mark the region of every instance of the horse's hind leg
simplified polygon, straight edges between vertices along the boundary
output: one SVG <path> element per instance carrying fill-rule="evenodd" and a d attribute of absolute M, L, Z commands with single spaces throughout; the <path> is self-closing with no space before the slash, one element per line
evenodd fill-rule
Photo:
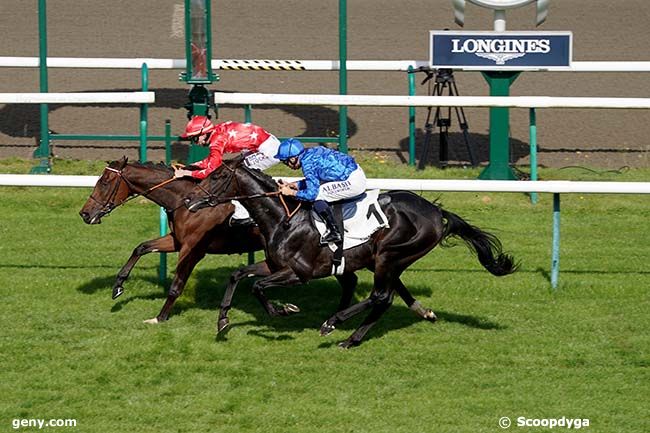
<path fill-rule="evenodd" d="M 173 236 L 169 233 L 168 235 L 155 239 L 143 242 L 134 249 L 131 256 L 125 265 L 119 271 L 112 289 L 112 298 L 115 299 L 123 293 L 123 284 L 129 276 L 133 268 L 141 257 L 152 252 L 168 253 L 177 251 Z"/>
<path fill-rule="evenodd" d="M 271 287 L 289 286 L 299 284 L 301 281 L 295 273 L 289 266 L 279 271 L 269 275 L 255 282 L 252 288 L 252 293 L 256 296 L 267 312 L 271 317 L 280 316 L 286 316 L 300 311 L 298 307 L 292 304 L 285 304 L 278 308 L 271 303 L 265 295 L 264 290 Z"/>
<path fill-rule="evenodd" d="M 424 319 L 433 322 L 437 321 L 437 317 L 431 309 L 423 307 L 411 294 L 401 281 L 399 278 L 395 283 L 395 289 L 398 294 L 406 304 L 415 314 Z"/>

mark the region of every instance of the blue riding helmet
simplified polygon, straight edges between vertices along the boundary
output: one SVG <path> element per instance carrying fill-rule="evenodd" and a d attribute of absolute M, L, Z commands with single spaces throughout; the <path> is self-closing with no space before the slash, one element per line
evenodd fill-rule
<path fill-rule="evenodd" d="M 289 139 L 282 141 L 279 147 L 277 153 L 274 158 L 283 161 L 284 161 L 290 158 L 295 157 L 299 155 L 304 151 L 304 147 L 302 143 L 297 139 L 293 138 L 289 138 Z"/>

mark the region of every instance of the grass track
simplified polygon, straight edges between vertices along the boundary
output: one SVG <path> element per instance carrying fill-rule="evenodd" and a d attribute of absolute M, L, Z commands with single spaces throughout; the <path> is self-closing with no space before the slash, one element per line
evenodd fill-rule
<path fill-rule="evenodd" d="M 339 351 L 335 344 L 350 334 L 360 320 L 348 322 L 329 337 L 318 338 L 317 328 L 338 303 L 339 289 L 334 279 L 319 280 L 298 288 L 274 290 L 268 294 L 276 300 L 296 302 L 303 312 L 290 318 L 269 319 L 243 283 L 235 297 L 231 318 L 233 326 L 226 339 L 214 339 L 216 313 L 228 274 L 247 260 L 245 256 L 210 256 L 200 263 L 167 324 L 148 326 L 141 321 L 156 315 L 165 297 L 157 281 L 157 255 L 145 256 L 134 270 L 122 297 L 112 302 L 109 291 L 115 275 L 137 243 L 157 235 L 157 209 L 147 201 L 136 199 L 95 227 L 84 225 L 77 214 L 87 195 L 87 190 L 3 188 L 0 216 L 0 292 L 2 296 L 0 370 L 0 429 L 7 432 L 15 418 L 76 418 L 75 432 L 435 432 L 496 432 L 499 417 L 558 418 L 589 418 L 591 432 L 648 432 L 647 397 L 650 393 L 648 324 L 650 273 L 647 266 L 650 237 L 646 196 L 563 195 L 560 288 L 554 293 L 549 288 L 552 197 L 546 195 L 533 207 L 525 196 L 514 194 L 437 194 L 444 206 L 481 227 L 492 229 L 522 264 L 520 272 L 500 280 L 484 271 L 463 245 L 433 251 L 404 274 L 404 282 L 423 304 L 433 308 L 441 320 L 435 325 L 419 321 L 398 299 L 359 349 Z M 362 271 L 358 299 L 371 289 L 371 274 Z M 369 176 L 386 176 L 380 163 L 367 161 Z M 624 180 L 644 180 L 648 172 L 623 173 Z M 474 172 L 450 172 L 429 174 L 474 177 Z M 561 178 L 566 172 L 541 172 L 548 178 Z M 4 172 L 17 171 L 15 162 L 8 162 Z M 548 431 L 544 429 L 511 427 L 518 431 Z M 88 173 L 96 173 L 97 164 L 89 164 Z M 71 163 L 74 173 L 87 172 Z"/>

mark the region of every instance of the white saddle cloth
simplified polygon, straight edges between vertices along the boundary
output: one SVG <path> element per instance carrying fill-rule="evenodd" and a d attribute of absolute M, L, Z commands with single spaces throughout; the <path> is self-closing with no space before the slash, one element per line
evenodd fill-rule
<path fill-rule="evenodd" d="M 379 190 L 369 190 L 356 199 L 345 203 L 343 207 L 344 238 L 343 249 L 345 250 L 359 245 L 366 242 L 374 232 L 381 228 L 385 228 L 389 227 L 388 219 L 379 205 L 378 200 Z M 316 213 L 312 210 L 312 216 L 317 229 L 322 236 L 327 230 L 326 225 Z M 335 244 L 330 244 L 330 248 L 336 250 Z"/>

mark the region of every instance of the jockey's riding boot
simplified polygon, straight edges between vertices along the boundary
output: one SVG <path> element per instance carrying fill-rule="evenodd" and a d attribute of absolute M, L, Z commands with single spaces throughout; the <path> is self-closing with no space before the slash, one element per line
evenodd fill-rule
<path fill-rule="evenodd" d="M 341 234 L 335 220 L 332 209 L 329 205 L 323 206 L 321 205 L 317 211 L 318 214 L 321 218 L 326 224 L 328 230 L 321 239 L 321 244 L 324 245 L 331 243 L 339 244 L 342 240 Z"/>

